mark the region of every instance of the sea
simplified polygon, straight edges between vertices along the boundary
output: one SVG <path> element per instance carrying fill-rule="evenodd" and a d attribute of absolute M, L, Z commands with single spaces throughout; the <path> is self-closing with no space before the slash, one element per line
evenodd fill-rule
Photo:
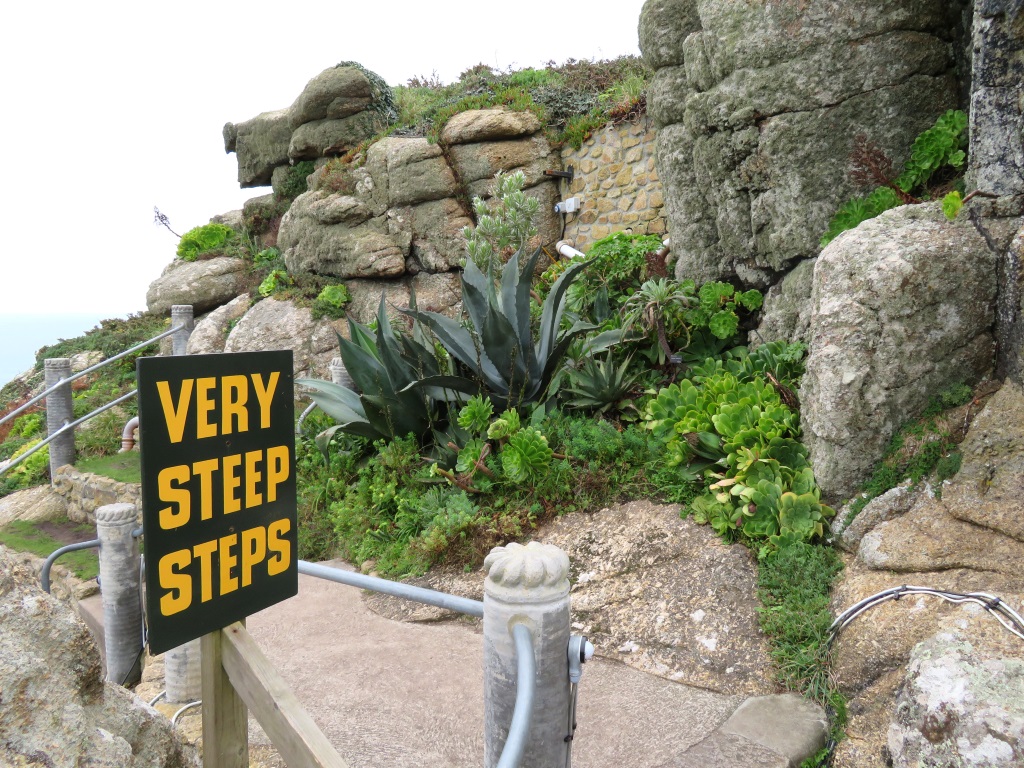
<path fill-rule="evenodd" d="M 80 313 L 76 314 L 24 315 L 0 313 L 0 387 L 34 365 L 36 352 L 42 347 L 53 344 L 61 339 L 74 338 L 97 326 L 101 320 L 116 316 L 112 314 Z"/>

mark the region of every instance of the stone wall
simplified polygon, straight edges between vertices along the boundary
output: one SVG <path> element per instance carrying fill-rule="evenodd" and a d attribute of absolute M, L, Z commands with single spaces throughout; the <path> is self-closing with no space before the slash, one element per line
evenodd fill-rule
<path fill-rule="evenodd" d="M 117 503 L 132 503 L 141 511 L 141 488 L 140 484 L 119 482 L 109 478 L 77 470 L 72 465 L 65 465 L 55 470 L 52 484 L 53 490 L 65 499 L 67 507 L 67 517 L 74 522 L 95 525 L 95 512 L 101 506 Z"/>
<path fill-rule="evenodd" d="M 576 176 L 570 185 L 562 184 L 563 199 L 572 196 L 581 197 L 582 205 L 578 214 L 567 216 L 564 238 L 582 251 L 595 241 L 617 231 L 630 228 L 634 234 L 665 234 L 666 221 L 662 211 L 664 203 L 661 181 L 655 169 L 655 130 L 647 116 L 638 120 L 608 125 L 594 132 L 579 150 L 569 146 L 563 148 L 561 154 L 563 168 L 573 167 Z"/>

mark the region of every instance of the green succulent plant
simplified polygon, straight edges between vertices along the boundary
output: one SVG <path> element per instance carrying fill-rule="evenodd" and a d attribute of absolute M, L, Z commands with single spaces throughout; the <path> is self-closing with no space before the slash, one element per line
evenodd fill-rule
<path fill-rule="evenodd" d="M 214 222 L 191 229 L 182 236 L 177 247 L 177 256 L 184 261 L 195 261 L 200 255 L 220 248 L 236 236 L 236 231 L 225 225 Z"/>
<path fill-rule="evenodd" d="M 472 433 L 483 433 L 487 428 L 493 413 L 493 405 L 489 399 L 475 394 L 461 410 L 458 417 L 458 425 Z"/>
<path fill-rule="evenodd" d="M 503 472 L 508 479 L 516 483 L 532 482 L 542 476 L 549 468 L 554 453 L 548 445 L 547 439 L 540 431 L 533 427 L 526 427 L 513 434 L 501 451 L 501 460 Z"/>
<path fill-rule="evenodd" d="M 353 320 L 349 321 L 351 340 L 338 336 L 342 359 L 359 392 L 330 382 L 304 378 L 296 382 L 313 390 L 312 400 L 340 424 L 325 431 L 317 441 L 328 440 L 338 430 L 377 440 L 383 438 L 391 440 L 413 433 L 422 443 L 428 440 L 433 430 L 442 428 L 447 421 L 449 404 L 442 391 L 413 388 L 409 384 L 427 377 L 437 377 L 441 371 L 432 346 L 417 328 L 412 335 L 395 333 L 389 320 L 383 295 L 379 305 L 375 335 L 366 327 Z"/>
<path fill-rule="evenodd" d="M 502 413 L 500 417 L 492 422 L 487 429 L 487 438 L 493 440 L 502 440 L 507 438 L 521 429 L 521 421 L 518 412 L 513 409 L 508 409 Z"/>
<path fill-rule="evenodd" d="M 576 321 L 569 329 L 562 328 L 567 288 L 586 265 L 582 263 L 571 266 L 556 281 L 544 302 L 536 340 L 533 335 L 530 311 L 532 277 L 542 251 L 538 249 L 520 272 L 519 263 L 521 253 L 514 254 L 504 267 L 497 285 L 492 275 L 484 275 L 473 261 L 467 261 L 462 277 L 462 294 L 469 327 L 437 313 L 409 309 L 403 311 L 431 330 L 446 350 L 470 374 L 429 376 L 409 386 L 428 391 L 439 389 L 452 390 L 468 395 L 486 394 L 500 410 L 543 401 L 568 347 L 576 337 L 594 326 Z"/>
<path fill-rule="evenodd" d="M 569 374 L 570 384 L 565 390 L 568 395 L 567 404 L 570 408 L 593 410 L 600 414 L 615 406 L 620 406 L 640 376 L 639 372 L 629 372 L 632 356 L 627 356 L 621 363 L 616 364 L 610 351 L 601 359 L 586 357 L 579 368 Z"/>

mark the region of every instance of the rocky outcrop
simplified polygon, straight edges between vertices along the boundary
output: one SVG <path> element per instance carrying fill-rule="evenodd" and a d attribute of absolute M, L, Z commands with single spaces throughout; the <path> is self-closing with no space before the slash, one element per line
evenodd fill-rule
<path fill-rule="evenodd" d="M 976 188 L 1000 196 L 1024 196 L 1024 68 L 1024 17 L 1018 0 L 975 0 L 972 28 L 972 88 L 970 106 L 970 171 L 968 175 L 968 189 Z"/>
<path fill-rule="evenodd" d="M 751 336 L 751 347 L 770 341 L 807 342 L 810 334 L 811 304 L 815 259 L 809 259 L 800 262 L 780 281 L 771 287 L 765 294 L 761 320 L 756 333 Z"/>
<path fill-rule="evenodd" d="M 237 154 L 238 180 L 242 188 L 264 186 L 271 183 L 275 169 L 301 160 L 341 154 L 377 133 L 387 125 L 392 101 L 390 90 L 378 76 L 351 62 L 344 62 L 322 72 L 310 80 L 290 108 L 264 113 L 238 124 L 228 123 L 223 128 L 225 152 Z"/>
<path fill-rule="evenodd" d="M 836 613 L 881 590 L 907 584 L 964 592 L 983 592 L 997 596 L 1018 613 L 1024 610 L 1024 584 L 1019 563 L 1024 562 L 1024 543 L 1011 506 L 1003 516 L 997 501 L 1009 499 L 1021 488 L 1020 447 L 1024 438 L 1024 389 L 1008 381 L 975 419 L 961 448 L 964 458 L 960 472 L 943 486 L 941 499 L 926 491 L 887 504 L 888 514 L 876 516 L 873 527 L 866 520 L 856 550 L 832 599 Z M 953 668 L 944 661 L 934 670 L 948 669 L 944 694 L 956 697 L 965 690 L 954 683 L 978 670 L 1008 669 L 1006 660 L 1021 659 L 1020 641 L 977 605 L 957 606 L 929 596 L 910 596 L 865 611 L 841 633 L 834 647 L 834 670 L 839 684 L 850 700 L 849 738 L 840 744 L 836 764 L 840 768 L 879 764 L 891 748 L 908 756 L 896 765 L 916 765 L 914 754 L 923 758 L 921 734 L 935 755 L 979 749 L 978 730 L 969 717 L 959 727 L 949 719 L 927 717 L 933 699 L 921 699 L 928 678 L 924 652 L 918 652 L 908 678 L 905 671 L 914 647 L 939 633 L 956 633 L 961 651 L 968 642 L 972 650 Z M 1000 694 L 984 684 L 972 689 L 975 710 L 993 712 L 1002 706 Z M 948 698 L 945 710 L 952 713 L 965 702 Z M 963 763 L 967 765 L 1013 765 L 1009 763 Z M 902 686 L 904 693 L 897 708 L 896 693 Z M 848 531 L 861 520 L 859 515 Z"/>
<path fill-rule="evenodd" d="M 835 209 L 853 194 L 848 158 L 856 136 L 863 135 L 899 162 L 906 158 L 913 139 L 945 110 L 956 106 L 956 86 L 950 40 L 958 19 L 951 5 L 943 0 L 904 0 L 882 4 L 872 0 L 735 3 L 728 0 L 648 0 L 640 22 L 640 48 L 656 72 L 648 97 L 650 113 L 659 129 L 657 165 L 665 190 L 677 275 L 701 282 L 735 276 L 750 285 L 765 288 L 795 261 L 816 255 L 819 239 Z"/>
<path fill-rule="evenodd" d="M 561 233 L 561 222 L 552 209 L 558 197 L 557 185 L 542 174 L 545 169 L 558 166 L 560 159 L 540 132 L 540 125 L 533 113 L 518 113 L 500 109 L 463 112 L 450 120 L 443 135 L 451 144 L 431 144 L 424 138 L 386 138 L 369 147 L 365 162 L 323 167 L 314 181 L 315 189 L 299 196 L 282 219 L 278 242 L 290 271 L 311 271 L 341 278 L 394 278 L 410 273 L 457 270 L 466 254 L 463 229 L 473 223 L 463 201 L 470 195 L 489 197 L 494 174 L 521 169 L 526 177 L 526 192 L 540 199 L 537 245 L 553 243 Z M 330 184 L 322 178 L 329 173 Z"/>
<path fill-rule="evenodd" d="M 168 314 L 173 305 L 192 305 L 195 314 L 207 312 L 235 298 L 240 293 L 245 263 L 240 259 L 222 256 L 206 260 L 187 262 L 177 259 L 167 266 L 160 277 L 150 285 L 146 297 L 148 310 L 155 314 Z"/>
<path fill-rule="evenodd" d="M 195 752 L 181 745 L 168 720 L 125 689 L 102 681 L 100 656 L 90 633 L 73 610 L 40 590 L 35 575 L 16 561 L 4 548 L 0 548 L 0 688 L 4 693 L 0 705 L 0 764 L 16 766 L 41 765 L 64 768 L 87 765 L 99 768 L 198 768 Z"/>
<path fill-rule="evenodd" d="M 932 395 L 957 382 L 975 382 L 995 365 L 995 346 L 992 329 L 996 294 L 995 257 L 983 237 L 965 216 L 949 223 L 935 204 L 895 208 L 841 235 L 822 252 L 814 268 L 810 326 L 810 349 L 800 395 L 804 436 L 821 489 L 832 498 L 851 495 L 870 472 L 893 434 L 905 421 L 923 409 Z"/>
<path fill-rule="evenodd" d="M 238 165 L 238 182 L 243 188 L 269 185 L 274 168 L 288 163 L 288 153 L 292 130 L 288 110 L 278 110 L 264 113 L 238 124 L 229 123 L 224 126 L 223 133 L 226 153 L 236 153 Z"/>
<path fill-rule="evenodd" d="M 51 519 L 65 514 L 65 503 L 61 496 L 53 492 L 49 486 L 44 485 L 21 490 L 0 498 L 0 528 L 13 520 L 42 520 Z"/>
<path fill-rule="evenodd" d="M 223 352 L 227 337 L 233 323 L 238 321 L 247 311 L 251 302 L 251 297 L 247 293 L 236 297 L 226 304 L 216 309 L 198 320 L 189 338 L 186 350 L 186 354 L 207 354 Z"/>
<path fill-rule="evenodd" d="M 314 321 L 308 308 L 298 306 L 292 301 L 279 301 L 269 297 L 257 303 L 241 318 L 230 332 L 224 346 L 224 352 L 247 352 L 281 350 L 291 350 L 293 354 L 293 370 L 296 378 L 311 377 L 329 379 L 328 366 L 331 358 L 337 356 L 337 343 L 333 326 L 327 320 Z"/>

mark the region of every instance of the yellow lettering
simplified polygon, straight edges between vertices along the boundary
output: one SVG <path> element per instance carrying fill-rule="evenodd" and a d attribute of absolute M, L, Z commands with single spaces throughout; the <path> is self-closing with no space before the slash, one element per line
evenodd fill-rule
<path fill-rule="evenodd" d="M 215 423 L 210 423 L 209 416 L 216 402 L 210 398 L 209 394 L 216 384 L 216 379 L 212 377 L 203 377 L 196 380 L 197 433 L 197 439 L 217 436 L 217 427 Z"/>
<path fill-rule="evenodd" d="M 257 465 L 262 459 L 263 455 L 263 451 L 250 451 L 245 454 L 245 508 L 250 509 L 259 506 L 263 503 L 263 499 L 262 494 L 256 492 L 256 486 L 262 478 L 262 473 L 257 469 Z"/>
<path fill-rule="evenodd" d="M 218 469 L 219 459 L 209 459 L 193 463 L 192 468 L 193 473 L 200 478 L 200 498 L 201 520 L 208 520 L 212 518 L 213 512 L 213 494 L 212 475 Z"/>
<path fill-rule="evenodd" d="M 242 374 L 222 377 L 221 433 L 226 435 L 236 431 L 245 433 L 248 429 L 248 410 L 245 406 L 248 399 L 248 378 Z M 236 417 L 233 431 L 232 416 Z"/>
<path fill-rule="evenodd" d="M 235 492 L 240 488 L 241 480 L 237 473 L 241 465 L 242 457 L 240 453 L 223 457 L 222 461 L 223 477 L 223 513 L 228 514 L 241 510 L 241 503 Z"/>
<path fill-rule="evenodd" d="M 289 568 L 291 556 L 291 545 L 289 541 L 280 537 L 288 533 L 291 527 L 290 519 L 281 519 L 270 524 L 268 528 L 268 549 L 276 554 L 268 560 L 267 567 L 268 575 L 272 576 L 282 573 Z"/>
<path fill-rule="evenodd" d="M 158 493 L 160 501 L 179 505 L 176 512 L 173 507 L 169 506 L 160 510 L 158 516 L 160 528 L 164 530 L 169 530 L 183 526 L 190 520 L 190 494 L 188 488 L 174 487 L 172 483 L 183 484 L 189 482 L 190 476 L 188 465 L 178 465 L 162 469 L 158 475 Z"/>
<path fill-rule="evenodd" d="M 195 545 L 193 548 L 193 556 L 200 560 L 200 574 L 201 602 L 206 602 L 212 599 L 213 594 L 212 575 L 213 577 L 212 560 L 212 554 L 218 550 L 218 540 L 214 540 Z"/>
<path fill-rule="evenodd" d="M 242 568 L 241 583 L 243 587 L 250 586 L 252 581 L 252 571 L 255 565 L 263 561 L 266 556 L 266 530 L 261 526 L 241 532 L 241 564 Z"/>
<path fill-rule="evenodd" d="M 220 561 L 220 595 L 226 594 L 238 590 L 238 578 L 230 574 L 239 560 L 231 551 L 238 543 L 238 534 L 233 534 L 221 538 L 219 543 Z"/>
<path fill-rule="evenodd" d="M 280 371 L 275 371 L 270 374 L 268 382 L 264 384 L 260 375 L 256 374 L 251 375 L 256 395 L 260 408 L 261 429 L 265 429 L 270 427 L 270 408 L 280 375 Z"/>
<path fill-rule="evenodd" d="M 193 379 L 183 379 L 176 408 L 172 399 L 168 382 L 159 380 L 156 384 L 168 430 L 171 443 L 177 443 L 182 441 L 193 385 Z"/>
<path fill-rule="evenodd" d="M 188 549 L 173 552 L 160 559 L 158 568 L 160 588 L 169 591 L 160 597 L 159 602 L 162 616 L 170 616 L 185 610 L 191 605 L 192 597 L 192 588 L 191 577 L 187 574 L 179 572 L 190 564 L 192 558 Z"/>
<path fill-rule="evenodd" d="M 290 471 L 288 447 L 283 445 L 267 449 L 267 474 L 266 497 L 267 503 L 276 501 L 277 485 L 288 479 Z"/>

